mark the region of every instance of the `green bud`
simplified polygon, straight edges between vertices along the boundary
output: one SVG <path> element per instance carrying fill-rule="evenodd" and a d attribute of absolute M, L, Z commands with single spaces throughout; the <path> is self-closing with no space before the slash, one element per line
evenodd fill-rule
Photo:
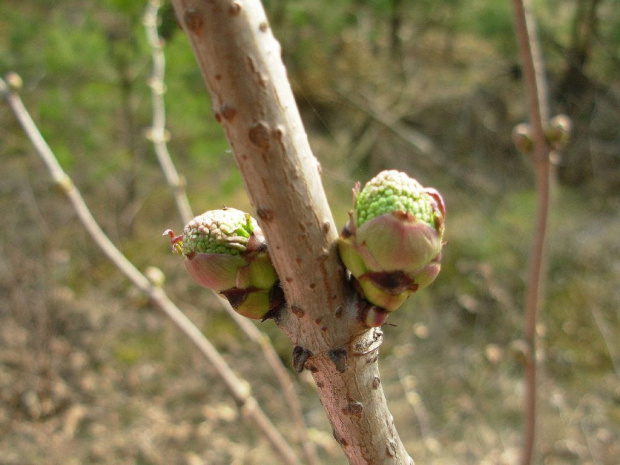
<path fill-rule="evenodd" d="M 401 305 L 410 294 L 429 285 L 439 274 L 445 214 L 445 207 L 442 197 L 436 190 L 422 187 L 418 182 L 401 172 L 391 170 L 381 172 L 361 189 L 359 183 L 354 190 L 355 210 L 350 214 L 350 218 L 339 239 L 339 253 L 345 265 L 356 279 L 368 301 L 388 311 L 393 311 Z"/>
<path fill-rule="evenodd" d="M 224 209 L 208 211 L 192 220 L 185 227 L 183 232 L 182 251 L 184 256 L 197 253 L 213 253 L 240 256 L 246 249 L 253 231 L 259 230 L 258 223 L 248 214 L 232 208 L 224 208 Z"/>
<path fill-rule="evenodd" d="M 528 124 L 522 123 L 517 125 L 513 128 L 512 135 L 512 139 L 515 146 L 520 152 L 527 155 L 531 155 L 533 151 L 534 146 L 531 127 Z"/>
<path fill-rule="evenodd" d="M 192 220 L 184 229 L 182 236 L 174 236 L 173 230 L 168 230 L 163 234 L 170 236 L 174 252 L 182 255 L 187 270 L 196 282 L 227 297 L 233 308 L 241 314 L 250 318 L 260 319 L 281 307 L 284 301 L 277 274 L 271 262 L 264 237 L 255 219 L 248 214 L 232 208 L 224 208 L 219 210 L 208 211 Z"/>
<path fill-rule="evenodd" d="M 560 150 L 566 146 L 570 139 L 570 135 L 572 128 L 572 122 L 570 118 L 563 114 L 555 116 L 550 120 L 545 132 L 545 136 L 551 147 L 555 150 Z"/>
<path fill-rule="evenodd" d="M 8 72 L 5 76 L 5 80 L 9 88 L 13 92 L 18 92 L 22 89 L 23 85 L 23 81 L 20 75 L 14 72 Z"/>

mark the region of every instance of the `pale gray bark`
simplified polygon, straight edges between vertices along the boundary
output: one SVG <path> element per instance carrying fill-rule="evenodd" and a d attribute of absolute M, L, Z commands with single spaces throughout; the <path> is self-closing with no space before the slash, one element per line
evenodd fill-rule
<path fill-rule="evenodd" d="M 173 0 L 176 13 L 191 43 L 211 97 L 215 117 L 222 125 L 231 146 L 257 217 L 265 235 L 289 305 L 277 318 L 277 323 L 295 345 L 294 362 L 295 367 L 309 369 L 315 379 L 320 397 L 338 441 L 351 464 L 413 464 L 398 436 L 383 393 L 377 362 L 382 330 L 364 328 L 358 315 L 362 303 L 346 281 L 346 274 L 339 260 L 336 247 L 337 232 L 320 179 L 320 167 L 310 148 L 293 96 L 281 58 L 280 47 L 272 34 L 260 1 L 200 0 Z"/>

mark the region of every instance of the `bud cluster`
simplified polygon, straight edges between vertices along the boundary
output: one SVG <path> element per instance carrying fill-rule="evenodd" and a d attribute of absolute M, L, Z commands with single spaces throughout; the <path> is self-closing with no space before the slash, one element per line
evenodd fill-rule
<path fill-rule="evenodd" d="M 284 304 L 284 296 L 275 270 L 271 262 L 263 234 L 255 219 L 248 214 L 233 208 L 225 208 L 206 212 L 190 221 L 185 227 L 182 236 L 175 236 L 172 230 L 165 231 L 164 235 L 170 236 L 174 252 L 183 255 L 186 268 L 193 279 L 201 285 L 219 293 L 228 299 L 235 311 L 249 318 L 256 319 L 268 318 Z"/>
<path fill-rule="evenodd" d="M 361 291 L 367 300 L 387 312 L 395 310 L 413 293 L 431 284 L 439 273 L 446 211 L 442 197 L 435 189 L 422 187 L 418 182 L 402 172 L 388 170 L 380 173 L 361 189 L 358 182 L 354 190 L 354 209 L 347 224 L 341 233 L 338 244 L 341 258 L 357 282 Z M 378 318 L 375 313 L 364 318 L 369 326 L 379 326 L 385 318 Z"/>
<path fill-rule="evenodd" d="M 562 113 L 553 117 L 544 128 L 544 136 L 551 149 L 558 151 L 564 148 L 570 140 L 570 136 L 572 129 L 572 122 L 570 118 Z M 512 135 L 513 142 L 516 148 L 522 153 L 529 155 L 533 152 L 534 148 L 533 133 L 532 127 L 528 124 L 524 123 L 520 123 L 513 128 Z"/>

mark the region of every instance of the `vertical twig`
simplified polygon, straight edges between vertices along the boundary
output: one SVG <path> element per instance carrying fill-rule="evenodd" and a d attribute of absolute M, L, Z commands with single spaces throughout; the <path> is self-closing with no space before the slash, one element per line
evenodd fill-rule
<path fill-rule="evenodd" d="M 547 124 L 549 116 L 543 65 L 535 29 L 534 21 L 529 11 L 529 4 L 527 0 L 513 0 L 517 40 L 519 47 L 528 102 L 528 108 L 534 148 L 534 161 L 536 176 L 537 205 L 533 243 L 531 247 L 525 309 L 525 338 L 527 349 L 525 367 L 526 389 L 524 428 L 524 441 L 521 464 L 530 465 L 533 457 L 536 433 L 536 398 L 537 394 L 536 383 L 536 335 L 537 315 L 541 297 L 541 284 L 544 273 L 543 267 L 550 198 L 551 151 L 545 137 L 544 129 Z"/>
<path fill-rule="evenodd" d="M 173 163 L 167 147 L 168 134 L 165 128 L 165 103 L 164 99 L 165 87 L 164 77 L 165 73 L 165 57 L 162 47 L 162 42 L 158 34 L 157 23 L 160 0 L 149 0 L 143 18 L 143 22 L 151 52 L 153 68 L 149 83 L 152 96 L 153 120 L 148 136 L 152 142 L 160 165 L 168 184 L 172 187 L 176 204 L 183 223 L 187 224 L 193 217 L 191 207 L 187 197 L 184 180 L 179 176 Z"/>
<path fill-rule="evenodd" d="M 251 420 L 268 441 L 283 462 L 288 465 L 295 465 L 299 463 L 297 456 L 267 416 L 251 393 L 249 384 L 235 374 L 214 346 L 168 297 L 162 288 L 153 284 L 126 258 L 110 240 L 95 220 L 75 185 L 59 164 L 18 95 L 0 77 L 0 93 L 11 109 L 31 142 L 48 169 L 55 183 L 66 194 L 80 221 L 98 246 L 112 262 L 134 285 L 148 296 L 174 325 L 189 339 L 211 365 L 237 404 L 244 417 Z"/>
<path fill-rule="evenodd" d="M 152 94 L 153 120 L 149 138 L 152 142 L 160 165 L 168 184 L 173 190 L 177 207 L 183 223 L 188 224 L 194 216 L 186 194 L 185 185 L 182 178 L 178 175 L 167 146 L 168 134 L 165 128 L 165 102 L 163 97 L 165 90 L 165 57 L 162 41 L 159 35 L 158 26 L 158 15 L 161 4 L 160 0 L 148 0 L 143 17 L 143 23 L 151 52 L 153 68 L 149 84 Z M 309 464 L 314 465 L 318 463 L 315 446 L 308 438 L 306 425 L 298 396 L 291 378 L 274 348 L 268 336 L 259 330 L 249 321 L 235 312 L 227 301 L 220 299 L 224 309 L 243 332 L 249 340 L 259 345 L 265 359 L 275 374 L 285 400 L 289 406 L 295 426 L 295 436 L 304 453 Z"/>

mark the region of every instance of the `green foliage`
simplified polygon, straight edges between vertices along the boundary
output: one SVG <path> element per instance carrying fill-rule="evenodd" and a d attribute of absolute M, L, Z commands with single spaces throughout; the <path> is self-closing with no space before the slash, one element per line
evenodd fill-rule
<path fill-rule="evenodd" d="M 467 8 L 463 10 L 463 15 L 461 19 L 461 26 L 463 30 L 472 32 L 482 39 L 486 39 L 495 45 L 501 53 L 507 56 L 514 56 L 516 52 L 516 40 L 514 34 L 514 24 L 512 14 L 512 7 L 511 3 L 503 0 L 479 0 L 472 2 L 468 2 Z"/>
<path fill-rule="evenodd" d="M 99 73 L 102 71 L 101 67 L 103 63 L 105 68 L 105 59 L 107 45 L 102 33 L 100 24 L 85 16 L 81 25 L 76 26 L 69 23 L 65 17 L 55 14 L 50 18 L 51 28 L 45 40 L 45 47 L 41 56 L 45 60 L 42 64 L 51 75 L 61 76 L 75 73 L 79 76 L 94 70 Z"/>
<path fill-rule="evenodd" d="M 114 358 L 119 362 L 125 365 L 131 366 L 136 364 L 146 357 L 161 360 L 165 354 L 162 345 L 162 334 L 143 332 L 137 335 L 135 334 L 128 334 L 123 338 L 119 338 L 114 349 Z"/>
<path fill-rule="evenodd" d="M 101 3 L 108 7 L 112 10 L 129 17 L 133 20 L 140 18 L 143 12 L 145 5 L 143 2 L 139 2 L 132 0 L 105 0 Z"/>
<path fill-rule="evenodd" d="M 69 1 L 57 3 L 52 11 L 28 7 L 27 1 L 19 9 L 0 4 L 0 22 L 7 29 L 0 39 L 0 54 L 0 70 L 14 69 L 22 75 L 25 83 L 24 98 L 36 102 L 35 116 L 47 141 L 55 150 L 63 167 L 78 174 L 77 182 L 84 188 L 94 182 L 97 190 L 109 176 L 132 178 L 123 174 L 134 169 L 134 163 L 146 153 L 152 161 L 152 151 L 144 137 L 144 132 L 151 122 L 150 93 L 148 82 L 151 69 L 150 56 L 142 25 L 143 3 L 119 0 L 87 3 L 78 8 Z M 208 97 L 189 45 L 183 34 L 174 34 L 165 46 L 167 65 L 166 85 L 168 91 L 165 95 L 168 127 L 172 135 L 171 148 L 175 150 L 181 172 L 185 163 L 203 167 L 220 165 L 219 159 L 226 158 L 233 164 L 226 152 L 227 145 L 220 126 L 213 117 Z M 192 176 L 203 170 L 187 170 L 189 183 L 202 181 Z M 227 189 L 237 189 L 241 186 L 237 178 Z M 40 27 L 29 27 L 34 23 Z"/>

